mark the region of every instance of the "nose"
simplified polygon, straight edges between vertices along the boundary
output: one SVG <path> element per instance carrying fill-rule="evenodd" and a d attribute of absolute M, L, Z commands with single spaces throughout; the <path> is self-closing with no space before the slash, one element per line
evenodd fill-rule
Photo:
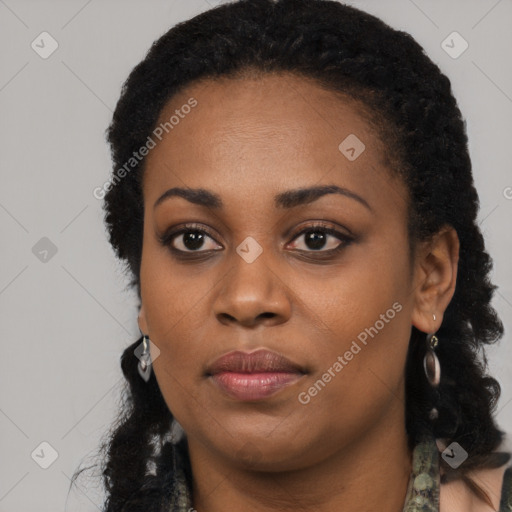
<path fill-rule="evenodd" d="M 264 251 L 255 261 L 249 263 L 236 253 L 233 254 L 230 270 L 223 280 L 223 285 L 218 288 L 213 307 L 216 318 L 224 325 L 239 324 L 248 327 L 254 327 L 260 324 L 271 326 L 285 322 L 290 318 L 291 308 L 289 288 L 276 269 L 276 265 L 272 265 L 270 259 Z"/>

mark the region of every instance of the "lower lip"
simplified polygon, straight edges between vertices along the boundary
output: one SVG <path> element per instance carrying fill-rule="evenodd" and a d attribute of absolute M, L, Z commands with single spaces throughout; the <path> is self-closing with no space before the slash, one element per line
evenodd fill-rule
<path fill-rule="evenodd" d="M 221 372 L 212 376 L 213 381 L 226 393 L 233 398 L 240 400 L 259 400 L 270 396 L 287 386 L 295 382 L 305 375 L 301 373 L 277 372 L 249 373 Z"/>

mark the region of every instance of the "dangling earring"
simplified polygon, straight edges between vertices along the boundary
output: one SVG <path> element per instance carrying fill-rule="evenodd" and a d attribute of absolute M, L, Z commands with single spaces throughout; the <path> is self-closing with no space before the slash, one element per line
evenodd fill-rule
<path fill-rule="evenodd" d="M 175 445 L 179 443 L 183 438 L 185 435 L 185 433 L 180 423 L 173 417 L 173 419 L 171 423 L 170 432 L 170 439 L 171 443 Z"/>
<path fill-rule="evenodd" d="M 139 345 L 135 351 L 135 355 L 139 358 L 138 367 L 138 371 L 141 376 L 147 383 L 151 375 L 151 357 L 149 347 L 150 342 L 149 337 L 141 333 L 143 337 L 142 346 L 143 349 L 139 356 L 136 352 L 140 352 L 141 345 Z"/>
<path fill-rule="evenodd" d="M 427 350 L 423 360 L 423 364 L 426 377 L 430 385 L 435 389 L 437 388 L 440 382 L 441 372 L 439 361 L 434 349 L 437 347 L 439 341 L 433 332 L 426 336 Z M 438 410 L 434 407 L 429 414 L 431 420 L 438 418 Z M 436 320 L 435 314 L 433 315 L 434 321 Z"/>

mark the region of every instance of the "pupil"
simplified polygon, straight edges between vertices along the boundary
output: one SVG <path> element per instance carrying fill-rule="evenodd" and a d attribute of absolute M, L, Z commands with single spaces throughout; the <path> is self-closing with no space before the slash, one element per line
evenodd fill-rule
<path fill-rule="evenodd" d="M 306 237 L 306 243 L 310 249 L 321 249 L 325 244 L 325 234 L 317 231 L 313 231 L 308 235 Z"/>
<path fill-rule="evenodd" d="M 183 244 L 190 250 L 194 250 L 198 249 L 202 246 L 203 242 L 203 234 L 199 232 L 189 232 L 184 235 Z M 325 244 L 325 234 L 321 232 L 315 231 L 311 231 L 306 237 L 306 243 L 310 249 L 321 249 Z"/>
<path fill-rule="evenodd" d="M 201 246 L 203 242 L 203 234 L 199 232 L 189 232 L 184 235 L 184 237 L 183 242 L 186 247 L 191 250 L 199 249 Z"/>

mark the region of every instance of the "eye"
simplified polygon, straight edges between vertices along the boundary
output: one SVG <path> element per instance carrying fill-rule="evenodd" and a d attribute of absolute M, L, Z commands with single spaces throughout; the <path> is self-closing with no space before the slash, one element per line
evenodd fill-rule
<path fill-rule="evenodd" d="M 204 227 L 199 228 L 194 225 L 189 224 L 165 233 L 158 237 L 162 245 L 167 246 L 174 252 L 179 253 L 199 253 L 222 249 L 222 246 L 216 243 L 211 233 Z"/>
<path fill-rule="evenodd" d="M 172 229 L 157 237 L 161 244 L 169 249 L 178 257 L 191 257 L 195 254 L 210 253 L 224 248 L 215 241 L 215 236 L 208 228 L 195 224 L 188 224 Z M 318 256 L 328 256 L 340 251 L 355 239 L 339 231 L 332 226 L 318 223 L 306 227 L 295 236 L 292 240 L 304 239 L 302 243 L 293 241 L 289 245 L 293 249 L 305 253 L 319 253 Z"/>
<path fill-rule="evenodd" d="M 293 240 L 297 240 L 303 237 L 303 243 L 293 242 L 293 248 L 297 249 L 304 252 L 313 252 L 332 253 L 340 250 L 351 242 L 353 238 L 329 226 L 322 224 L 315 224 L 307 227 L 297 234 Z"/>

